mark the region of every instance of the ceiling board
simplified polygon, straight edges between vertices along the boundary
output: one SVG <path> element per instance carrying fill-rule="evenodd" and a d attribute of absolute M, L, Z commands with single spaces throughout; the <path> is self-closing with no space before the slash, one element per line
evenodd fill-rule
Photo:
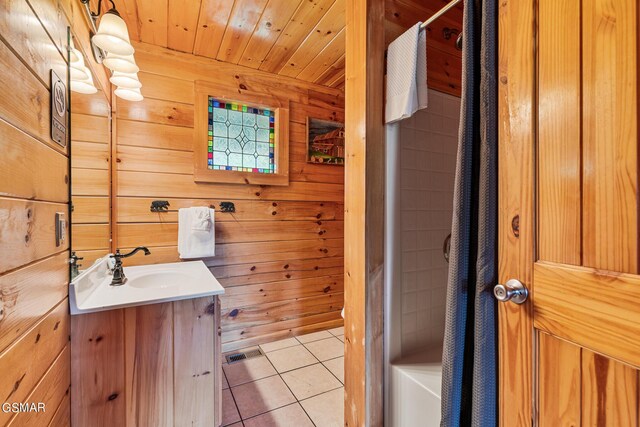
<path fill-rule="evenodd" d="M 114 0 L 120 13 L 127 22 L 131 39 L 176 50 L 333 87 L 344 87 L 345 45 L 345 7 L 347 0 Z M 448 40 L 443 37 L 443 30 L 447 28 L 459 30 L 462 24 L 462 7 L 456 7 L 430 26 L 428 41 L 428 73 L 433 87 L 453 93 L 459 92 L 460 52 L 455 49 L 455 36 Z M 449 0 L 387 0 L 385 10 L 386 15 L 385 32 L 388 43 L 419 20 L 425 20 L 445 5 Z"/>
<path fill-rule="evenodd" d="M 254 33 L 246 47 L 238 64 L 252 68 L 258 69 L 262 63 L 293 15 L 304 0 L 270 0 L 266 7 Z"/>

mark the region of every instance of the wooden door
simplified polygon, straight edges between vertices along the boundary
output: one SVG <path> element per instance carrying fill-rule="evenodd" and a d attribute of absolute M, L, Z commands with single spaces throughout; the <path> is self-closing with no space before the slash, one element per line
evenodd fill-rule
<path fill-rule="evenodd" d="M 525 304 L 500 303 L 500 413 L 502 426 L 534 425 L 547 426 L 640 426 L 639 410 L 640 326 L 640 293 L 638 219 L 638 0 L 507 0 L 500 5 L 500 281 L 517 278 L 529 288 L 530 297 Z"/>

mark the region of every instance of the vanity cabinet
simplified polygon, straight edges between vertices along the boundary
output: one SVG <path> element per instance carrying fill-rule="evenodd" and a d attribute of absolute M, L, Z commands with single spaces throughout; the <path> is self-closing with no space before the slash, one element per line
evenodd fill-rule
<path fill-rule="evenodd" d="M 220 309 L 218 296 L 204 297 L 72 316 L 71 334 L 72 370 L 71 391 L 72 427 L 122 426 L 130 427 L 217 426 L 221 425 L 221 394 L 222 390 L 220 326 Z"/>

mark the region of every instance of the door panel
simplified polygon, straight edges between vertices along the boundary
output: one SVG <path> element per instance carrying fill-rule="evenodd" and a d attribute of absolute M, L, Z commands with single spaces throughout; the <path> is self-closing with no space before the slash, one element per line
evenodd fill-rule
<path fill-rule="evenodd" d="M 582 205 L 583 225 L 583 265 L 618 272 L 637 273 L 637 220 L 637 183 L 638 179 L 637 154 L 638 139 L 637 124 L 637 0 L 582 0 L 582 47 L 583 126 L 582 149 L 583 165 L 582 171 L 583 189 Z"/>
<path fill-rule="evenodd" d="M 636 0 L 525 0 L 500 3 L 500 241 L 499 255 L 501 283 L 515 277 L 529 287 L 531 298 L 521 306 L 510 303 L 500 304 L 500 420 L 502 426 L 640 426 L 640 392 L 640 293 L 638 219 L 638 5 Z M 525 39 L 530 28 L 533 44 Z M 525 357 L 528 348 L 533 357 Z"/>
<path fill-rule="evenodd" d="M 540 426 L 579 426 L 581 418 L 581 376 L 582 372 L 581 361 L 581 351 L 580 347 L 554 337 L 541 331 L 538 336 L 539 383 L 538 390 L 538 418 Z"/>

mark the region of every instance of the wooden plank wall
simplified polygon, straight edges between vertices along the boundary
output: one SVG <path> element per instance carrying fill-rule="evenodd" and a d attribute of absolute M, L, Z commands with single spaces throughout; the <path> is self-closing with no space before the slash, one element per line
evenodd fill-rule
<path fill-rule="evenodd" d="M 111 106 L 104 92 L 100 91 L 92 95 L 72 93 L 72 103 L 71 126 L 72 130 L 71 153 L 72 201 L 73 205 L 72 222 L 72 251 L 84 259 L 79 261 L 80 269 L 89 267 L 96 259 L 109 253 L 111 242 L 110 212 L 111 178 Z"/>
<path fill-rule="evenodd" d="M 136 59 L 139 65 L 145 100 L 137 103 L 118 100 L 114 173 L 115 246 L 125 250 L 141 244 L 149 247 L 152 254 L 147 257 L 138 256 L 128 259 L 128 264 L 178 261 L 177 242 L 177 215 L 173 213 L 150 213 L 149 208 L 153 199 L 168 200 L 173 208 L 234 202 L 237 210 L 235 214 L 216 213 L 216 256 L 205 261 L 227 290 L 222 299 L 223 350 L 230 350 L 343 324 L 339 313 L 343 306 L 343 230 L 344 170 L 341 166 L 312 165 L 305 162 L 307 116 L 331 120 L 344 121 L 344 99 L 341 91 L 251 69 L 176 52 L 146 44 L 136 44 Z M 196 183 L 193 179 L 194 84 L 195 80 L 206 80 L 220 86 L 225 93 L 267 94 L 290 99 L 290 186 L 282 187 Z"/>
<path fill-rule="evenodd" d="M 65 81 L 67 76 L 65 57 L 67 30 L 71 8 L 68 2 L 48 1 L 7 0 L 0 3 L 0 60 L 3 76 L 0 80 L 0 151 L 3 155 L 0 176 L 0 317 L 0 403 L 45 402 L 45 412 L 16 414 L 0 411 L 0 425 L 23 426 L 69 425 L 70 362 L 68 297 L 68 235 L 61 247 L 55 244 L 55 214 L 59 211 L 69 216 L 69 167 L 68 149 L 60 147 L 50 139 L 50 68 Z"/>

